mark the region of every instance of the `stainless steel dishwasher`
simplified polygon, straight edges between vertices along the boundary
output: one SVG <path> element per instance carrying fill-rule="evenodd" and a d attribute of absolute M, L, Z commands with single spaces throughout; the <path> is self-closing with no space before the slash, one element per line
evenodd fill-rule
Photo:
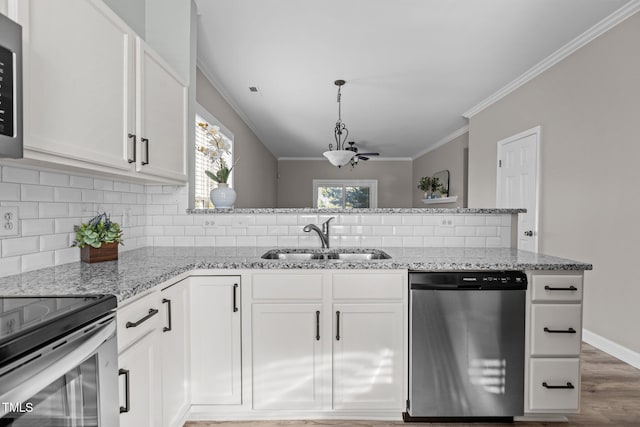
<path fill-rule="evenodd" d="M 523 415 L 524 408 L 525 310 L 526 276 L 523 272 L 504 271 L 498 272 L 443 273 L 439 272 L 409 272 L 410 297 L 409 354 L 409 396 L 405 421 L 427 421 L 441 419 L 473 418 L 496 421 L 511 421 L 513 417 Z"/>

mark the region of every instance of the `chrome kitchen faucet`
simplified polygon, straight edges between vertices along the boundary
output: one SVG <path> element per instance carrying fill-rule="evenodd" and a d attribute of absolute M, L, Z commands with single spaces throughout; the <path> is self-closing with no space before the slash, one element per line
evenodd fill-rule
<path fill-rule="evenodd" d="M 330 248 L 329 235 L 329 224 L 331 220 L 335 219 L 335 217 L 331 217 L 322 224 L 322 230 L 314 224 L 309 224 L 304 227 L 303 230 L 305 232 L 315 231 L 319 235 L 321 242 L 322 248 Z"/>

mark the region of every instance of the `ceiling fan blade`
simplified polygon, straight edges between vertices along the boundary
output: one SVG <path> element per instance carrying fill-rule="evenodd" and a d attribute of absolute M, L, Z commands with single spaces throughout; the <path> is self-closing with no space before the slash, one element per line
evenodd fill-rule
<path fill-rule="evenodd" d="M 376 156 L 380 155 L 379 153 L 375 152 L 371 152 L 367 153 L 360 153 L 357 155 L 362 156 Z"/>
<path fill-rule="evenodd" d="M 366 161 L 370 159 L 367 157 L 365 157 L 361 155 L 358 155 L 360 156 L 356 156 L 361 160 Z"/>

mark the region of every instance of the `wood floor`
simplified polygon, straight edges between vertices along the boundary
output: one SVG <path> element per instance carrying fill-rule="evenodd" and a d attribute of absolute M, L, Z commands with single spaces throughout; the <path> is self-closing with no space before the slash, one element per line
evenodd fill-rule
<path fill-rule="evenodd" d="M 517 423 L 517 427 L 567 426 L 600 426 L 604 425 L 619 426 L 635 426 L 640 427 L 640 371 L 626 364 L 587 344 L 583 344 L 582 365 L 581 413 L 570 417 L 568 424 L 521 422 Z M 352 427 L 365 427 L 418 426 L 428 424 L 417 424 L 397 422 L 351 421 L 244 421 L 240 422 L 188 422 L 184 427 Z M 488 426 L 500 426 L 497 424 L 429 424 L 427 425 L 448 427 L 461 426 L 481 427 Z"/>

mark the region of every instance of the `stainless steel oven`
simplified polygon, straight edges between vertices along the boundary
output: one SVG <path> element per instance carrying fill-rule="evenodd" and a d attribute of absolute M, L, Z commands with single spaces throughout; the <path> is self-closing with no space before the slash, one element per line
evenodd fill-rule
<path fill-rule="evenodd" d="M 22 109 L 22 30 L 21 26 L 0 13 L 0 157 L 23 158 L 23 132 Z"/>
<path fill-rule="evenodd" d="M 115 296 L 76 297 L 0 298 L 0 426 L 87 427 L 113 427 L 119 424 L 118 378 L 115 311 L 116 303 Z"/>

